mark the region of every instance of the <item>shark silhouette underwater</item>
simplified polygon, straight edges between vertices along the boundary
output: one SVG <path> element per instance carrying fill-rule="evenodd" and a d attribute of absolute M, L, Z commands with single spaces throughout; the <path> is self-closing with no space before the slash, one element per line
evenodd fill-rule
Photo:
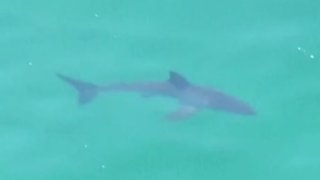
<path fill-rule="evenodd" d="M 98 85 L 69 77 L 59 73 L 57 75 L 58 77 L 72 86 L 78 91 L 78 104 L 86 104 L 93 100 L 99 93 L 110 92 L 134 92 L 142 94 L 144 97 L 159 96 L 171 97 L 179 101 L 181 104 L 180 108 L 166 116 L 169 119 L 175 120 L 188 118 L 200 110 L 205 109 L 217 110 L 244 115 L 256 115 L 256 111 L 245 102 L 244 102 L 215 89 L 199 86 L 189 82 L 185 77 L 174 71 L 170 71 L 169 75 L 169 79 L 165 81 L 151 82 L 118 83 L 103 85 Z"/>

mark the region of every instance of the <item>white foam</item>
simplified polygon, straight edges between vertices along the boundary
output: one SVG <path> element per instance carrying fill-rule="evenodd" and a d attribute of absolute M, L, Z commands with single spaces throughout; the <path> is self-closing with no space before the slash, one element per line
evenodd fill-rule
<path fill-rule="evenodd" d="M 310 54 L 310 58 L 313 59 L 316 57 L 312 54 Z"/>

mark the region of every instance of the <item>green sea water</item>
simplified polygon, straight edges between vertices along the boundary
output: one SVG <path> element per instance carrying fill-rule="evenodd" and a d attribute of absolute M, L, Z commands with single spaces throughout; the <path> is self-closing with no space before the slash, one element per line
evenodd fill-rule
<path fill-rule="evenodd" d="M 320 1 L 312 0 L 259 0 L 219 1 L 199 0 L 142 0 L 138 1 L 120 0 L 67 0 L 43 1 L 1 0 L 0 6 L 0 180 L 212 180 L 301 180 L 320 180 L 320 82 L 320 37 Z M 57 72 L 96 83 L 126 82 L 148 80 L 166 80 L 170 70 L 180 72 L 191 82 L 216 88 L 246 101 L 256 109 L 258 115 L 249 117 L 214 111 L 202 111 L 188 120 L 177 122 L 167 121 L 164 116 L 180 107 L 176 101 L 159 97 L 143 98 L 138 94 L 122 93 L 102 95 L 86 106 L 78 106 L 76 99 L 76 92 L 56 77 Z"/>

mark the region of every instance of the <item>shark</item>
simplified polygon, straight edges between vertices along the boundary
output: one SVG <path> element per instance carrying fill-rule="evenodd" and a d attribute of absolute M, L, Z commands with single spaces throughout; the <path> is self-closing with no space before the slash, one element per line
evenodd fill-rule
<path fill-rule="evenodd" d="M 211 110 L 228 112 L 241 115 L 250 116 L 256 115 L 256 111 L 247 103 L 233 96 L 227 94 L 214 88 L 197 85 L 189 81 L 189 80 L 179 73 L 174 71 L 169 71 L 169 77 L 167 80 L 157 81 L 149 81 L 125 83 L 121 82 L 119 83 L 103 84 L 101 85 L 77 79 L 65 75 L 57 72 L 57 76 L 75 89 L 78 93 L 78 103 L 81 105 L 91 102 L 98 94 L 116 92 L 133 92 L 141 94 L 144 97 L 161 96 L 176 99 L 181 105 L 174 111 L 165 116 L 167 119 L 176 120 L 186 119 L 192 116 L 201 110 L 207 109 Z"/>

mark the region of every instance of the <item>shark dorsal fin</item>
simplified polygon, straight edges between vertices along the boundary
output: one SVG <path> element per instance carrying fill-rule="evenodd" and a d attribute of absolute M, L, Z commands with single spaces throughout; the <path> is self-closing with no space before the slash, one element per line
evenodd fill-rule
<path fill-rule="evenodd" d="M 170 71 L 170 77 L 168 81 L 175 87 L 178 89 L 183 89 L 187 88 L 190 84 L 183 76 L 176 72 L 172 71 Z"/>

